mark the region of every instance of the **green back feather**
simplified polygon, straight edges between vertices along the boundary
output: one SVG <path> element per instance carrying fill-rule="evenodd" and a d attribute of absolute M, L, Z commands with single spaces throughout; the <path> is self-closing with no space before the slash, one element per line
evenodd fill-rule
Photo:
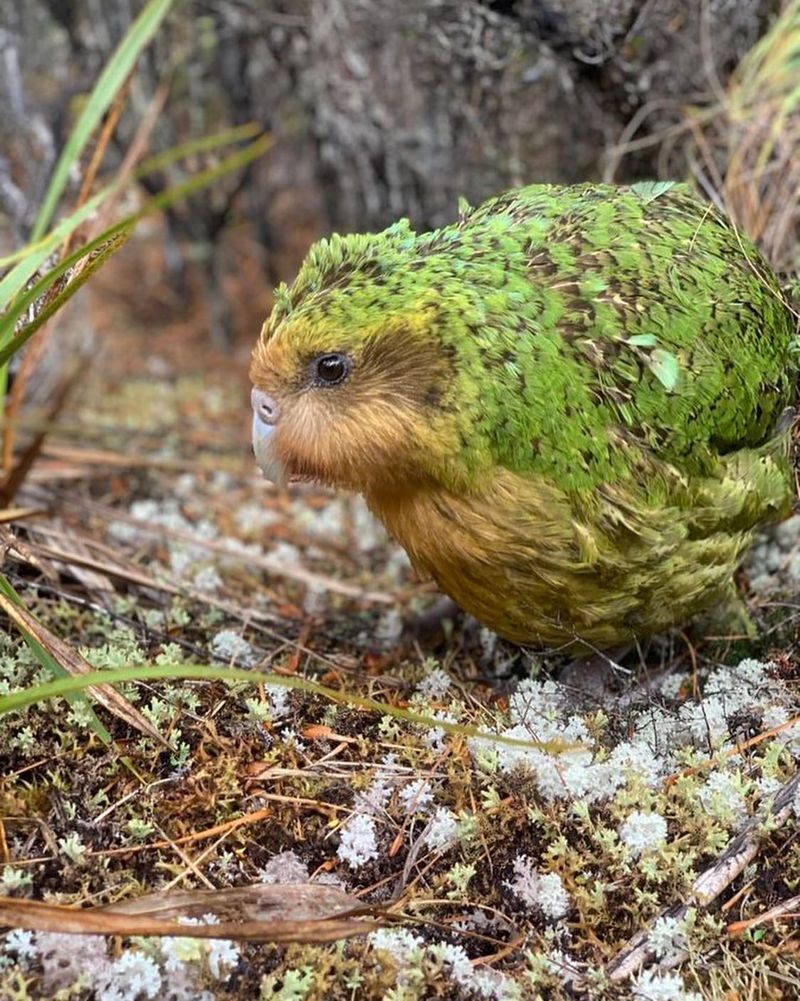
<path fill-rule="evenodd" d="M 652 458 L 669 463 L 686 473 L 713 474 L 721 455 L 765 443 L 793 396 L 794 375 L 789 362 L 795 324 L 773 275 L 753 245 L 713 208 L 696 200 L 684 186 L 658 183 L 619 188 L 595 184 L 567 187 L 537 185 L 504 194 L 474 209 L 462 203 L 456 224 L 418 236 L 404 219 L 380 234 L 332 237 L 314 246 L 292 288 L 281 290 L 266 336 L 272 336 L 289 318 L 304 317 L 303 327 L 333 350 L 358 350 L 359 339 L 378 336 L 382 320 L 425 316 L 427 332 L 453 360 L 454 378 L 435 407 L 457 416 L 460 430 L 459 462 L 476 476 L 491 463 L 540 477 L 571 493 L 640 476 Z"/>

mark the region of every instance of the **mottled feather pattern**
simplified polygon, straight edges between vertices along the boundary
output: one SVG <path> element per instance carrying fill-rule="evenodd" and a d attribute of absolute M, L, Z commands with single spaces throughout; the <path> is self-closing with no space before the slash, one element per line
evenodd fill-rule
<path fill-rule="evenodd" d="M 457 223 L 417 236 L 405 220 L 379 234 L 333 237 L 314 246 L 291 288 L 282 288 L 253 358 L 253 381 L 291 401 L 281 457 L 293 473 L 359 489 L 422 570 L 433 575 L 445 591 L 498 632 L 520 642 L 606 646 L 663 629 L 732 596 L 734 570 L 758 523 L 784 516 L 792 505 L 788 434 L 780 416 L 793 402 L 794 371 L 789 358 L 795 324 L 773 275 L 754 247 L 713 208 L 700 202 L 682 185 L 653 184 L 622 188 L 591 184 L 566 188 L 541 184 L 504 194 L 474 209 L 462 205 Z M 352 377 L 336 391 L 317 393 L 308 390 L 307 365 L 325 351 L 343 352 L 353 359 Z M 307 414 L 292 423 L 292 406 Z"/>

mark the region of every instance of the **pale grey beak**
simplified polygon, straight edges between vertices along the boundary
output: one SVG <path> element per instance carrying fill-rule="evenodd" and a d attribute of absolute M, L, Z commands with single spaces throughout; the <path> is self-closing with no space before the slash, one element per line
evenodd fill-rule
<path fill-rule="evenodd" d="M 251 404 L 253 409 L 252 442 L 256 461 L 266 478 L 279 486 L 285 486 L 286 478 L 284 470 L 274 451 L 274 439 L 280 410 L 275 400 L 262 390 L 254 387 L 251 392 Z"/>

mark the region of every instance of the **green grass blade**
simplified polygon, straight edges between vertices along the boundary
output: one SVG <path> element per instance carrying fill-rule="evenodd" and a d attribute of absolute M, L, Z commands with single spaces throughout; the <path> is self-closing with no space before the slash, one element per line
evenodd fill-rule
<path fill-rule="evenodd" d="M 7 303 L 14 299 L 49 256 L 74 230 L 93 214 L 103 201 L 118 190 L 118 185 L 111 185 L 99 192 L 59 224 L 46 238 L 24 248 L 18 255 L 13 255 L 10 259 L 19 258 L 19 262 L 0 281 L 0 308 L 4 308 Z"/>
<path fill-rule="evenodd" d="M 30 305 L 43 295 L 55 282 L 81 260 L 100 248 L 106 243 L 120 234 L 132 230 L 134 220 L 130 217 L 112 226 L 103 233 L 65 258 L 60 264 L 53 268 L 16 299 L 13 306 L 0 318 L 0 345 L 5 356 L 7 347 L 13 348 L 8 357 L 14 354 L 17 348 L 14 332 L 17 322 Z"/>
<path fill-rule="evenodd" d="M 52 218 L 69 177 L 73 165 L 80 157 L 92 134 L 128 77 L 142 51 L 152 38 L 172 4 L 173 0 L 150 0 L 127 32 L 101 73 L 56 165 L 31 234 L 31 240 L 36 241 L 44 234 Z"/>
<path fill-rule="evenodd" d="M 126 243 L 133 229 L 133 225 L 106 239 L 98 248 L 89 249 L 88 254 L 91 258 L 77 277 L 72 278 L 63 290 L 38 314 L 34 320 L 19 330 L 0 350 L 0 367 L 4 366 L 51 317 L 61 309 L 88 280 L 96 272 Z M 0 344 L 4 343 L 5 332 L 0 323 Z M 87 256 L 86 248 L 81 248 L 80 257 Z"/>
<path fill-rule="evenodd" d="M 220 162 L 193 175 L 147 201 L 139 211 L 131 214 L 76 251 L 41 278 L 21 295 L 18 295 L 13 305 L 0 319 L 0 350 L 5 361 L 15 353 L 19 346 L 13 336 L 18 321 L 28 307 L 50 288 L 59 278 L 84 257 L 101 247 L 106 241 L 131 228 L 143 217 L 166 208 L 203 189 L 227 174 L 248 164 L 263 154 L 271 144 L 270 136 L 264 136 L 224 158 Z"/>
<path fill-rule="evenodd" d="M 197 137 L 143 160 L 133 175 L 137 178 L 141 178 L 155 171 L 172 165 L 179 160 L 204 152 L 208 152 L 222 146 L 253 139 L 262 134 L 263 128 L 257 123 L 247 123 L 210 135 Z"/>
<path fill-rule="evenodd" d="M 150 199 L 136 215 L 137 219 L 156 211 L 162 210 L 207 187 L 227 174 L 247 165 L 264 154 L 273 145 L 270 135 L 263 135 L 242 149 L 230 154 L 218 163 L 198 172 Z"/>
<path fill-rule="evenodd" d="M 54 677 L 68 681 L 73 677 L 65 670 L 34 636 L 20 628 L 24 641 L 43 668 Z M 87 700 L 79 694 L 80 689 L 74 689 L 64 695 L 72 705 L 80 705 L 82 712 L 87 714 L 89 726 L 102 742 L 109 745 L 113 742 L 111 735 L 100 720 Z M 21 607 L 25 607 L 22 600 L 14 588 L 5 576 L 0 573 L 0 590 L 8 599 Z"/>
<path fill-rule="evenodd" d="M 317 695 L 330 701 L 398 718 L 404 721 L 508 746 L 542 750 L 554 753 L 577 748 L 581 745 L 562 741 L 542 742 L 508 737 L 472 726 L 449 722 L 353 693 L 336 690 L 312 681 L 294 676 L 276 675 L 255 670 L 204 665 L 180 665 L 148 665 L 117 668 L 61 679 L 0 696 L 0 715 L 49 699 L 77 692 L 93 685 L 150 680 L 179 679 L 194 679 L 210 681 L 245 682 L 278 686 Z"/>

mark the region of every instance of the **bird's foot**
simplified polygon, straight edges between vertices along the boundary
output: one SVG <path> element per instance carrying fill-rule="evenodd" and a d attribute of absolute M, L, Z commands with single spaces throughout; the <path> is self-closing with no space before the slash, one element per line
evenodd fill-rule
<path fill-rule="evenodd" d="M 425 646 L 437 645 L 449 637 L 454 623 L 463 613 L 459 606 L 450 598 L 446 596 L 440 596 L 428 610 L 415 616 L 408 620 L 403 629 L 402 640 L 419 643 Z"/>
<path fill-rule="evenodd" d="M 574 659 L 564 666 L 558 676 L 559 683 L 578 694 L 591 698 L 602 700 L 613 693 L 619 688 L 621 680 L 626 680 L 631 673 L 630 669 L 623 666 L 620 662 L 632 648 L 633 644 L 627 644 L 607 651 L 596 651 Z"/>

